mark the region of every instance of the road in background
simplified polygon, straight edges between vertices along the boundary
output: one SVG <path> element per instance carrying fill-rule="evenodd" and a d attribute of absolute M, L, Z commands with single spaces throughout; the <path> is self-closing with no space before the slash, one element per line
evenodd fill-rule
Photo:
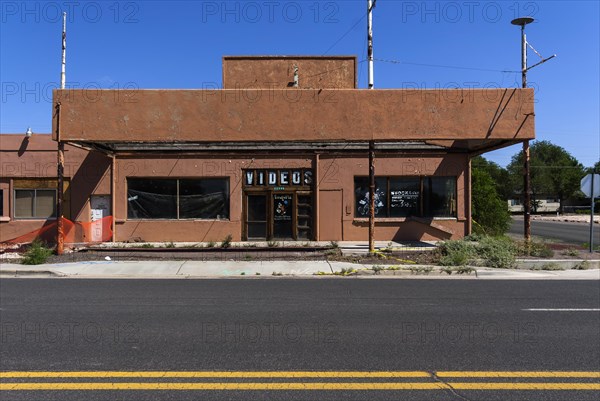
<path fill-rule="evenodd" d="M 540 221 L 532 220 L 532 235 L 539 237 L 553 239 L 580 245 L 587 243 L 589 244 L 589 223 L 574 223 L 568 222 Z M 523 235 L 523 216 L 514 215 L 512 223 L 509 232 L 513 234 Z M 600 245 L 600 227 L 597 223 L 594 227 L 594 245 Z"/>
<path fill-rule="evenodd" d="M 600 371 L 600 281 L 515 281 L 363 279 L 255 279 L 249 278 L 218 280 L 138 280 L 0 279 L 0 371 L 117 371 L 122 372 L 167 371 L 329 371 L 429 372 L 429 378 L 281 378 L 237 379 L 242 382 L 291 382 L 311 383 L 327 381 L 339 383 L 384 382 L 500 382 L 598 384 L 599 378 L 441 378 L 432 376 L 431 371 Z M 273 400 L 520 400 L 597 400 L 598 391 L 476 390 L 454 390 L 444 387 L 438 390 L 368 391 L 333 390 L 217 391 L 0 391 L 0 398 L 15 400 L 146 400 L 150 399 L 171 400 Z M 164 379 L 140 378 L 8 378 L 0 376 L 1 387 L 16 382 L 153 382 Z M 219 383 L 231 379 L 173 378 L 169 382 L 184 383 L 192 381 Z"/>

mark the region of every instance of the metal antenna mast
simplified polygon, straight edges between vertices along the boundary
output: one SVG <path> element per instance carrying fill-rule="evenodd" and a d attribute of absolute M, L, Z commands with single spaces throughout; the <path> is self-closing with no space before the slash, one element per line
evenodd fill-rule
<path fill-rule="evenodd" d="M 57 156 L 57 229 L 57 246 L 56 251 L 58 255 L 62 255 L 64 251 L 64 223 L 63 219 L 64 211 L 64 204 L 63 200 L 64 194 L 64 144 L 61 140 L 60 135 L 60 101 L 57 105 L 57 128 L 56 137 L 58 145 Z M 62 41 L 62 52 L 61 75 L 61 84 L 60 89 L 64 90 L 66 86 L 66 11 L 63 14 Z"/>

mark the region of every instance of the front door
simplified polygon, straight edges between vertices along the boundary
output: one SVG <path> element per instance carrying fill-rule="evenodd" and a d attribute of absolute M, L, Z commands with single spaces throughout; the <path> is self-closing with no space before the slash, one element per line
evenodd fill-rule
<path fill-rule="evenodd" d="M 294 233 L 294 193 L 274 193 L 272 205 L 273 209 L 272 213 L 273 223 L 273 238 L 280 240 L 293 240 L 295 236 Z"/>
<path fill-rule="evenodd" d="M 268 236 L 268 217 L 267 208 L 268 202 L 267 194 L 263 193 L 258 193 L 256 194 L 248 194 L 246 198 L 246 214 L 247 218 L 246 225 L 246 236 L 248 240 L 265 240 Z"/>

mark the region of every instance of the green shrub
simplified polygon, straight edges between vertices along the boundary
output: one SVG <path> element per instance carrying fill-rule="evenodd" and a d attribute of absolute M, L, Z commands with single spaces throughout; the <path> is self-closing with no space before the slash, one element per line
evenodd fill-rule
<path fill-rule="evenodd" d="M 475 167 L 472 170 L 472 210 L 473 228 L 476 233 L 492 235 L 501 235 L 506 233 L 511 223 L 511 218 L 507 202 L 498 195 L 494 181 L 488 171 Z"/>
<path fill-rule="evenodd" d="M 546 243 L 537 241 L 523 241 L 518 243 L 517 244 L 517 254 L 520 256 L 529 256 L 546 258 L 551 257 L 555 254 L 550 247 Z"/>
<path fill-rule="evenodd" d="M 213 241 L 211 241 L 207 243 L 207 247 L 210 248 L 214 248 L 216 245 L 217 244 Z"/>
<path fill-rule="evenodd" d="M 228 234 L 225 238 L 221 243 L 221 248 L 228 248 L 231 246 L 232 238 L 233 238 L 231 234 Z"/>
<path fill-rule="evenodd" d="M 513 241 L 509 238 L 505 237 L 486 237 L 481 240 L 477 248 L 477 255 L 484 260 L 485 266 L 496 268 L 506 268 L 504 269 L 513 268 L 516 264 L 516 255 L 517 251 Z"/>
<path fill-rule="evenodd" d="M 473 233 L 469 235 L 464 237 L 463 240 L 466 241 L 478 242 L 482 240 L 482 239 L 486 237 L 485 235 L 478 233 Z"/>
<path fill-rule="evenodd" d="M 439 262 L 440 265 L 445 266 L 463 266 L 469 263 L 474 255 L 474 245 L 466 241 L 449 240 L 442 243 L 439 248 L 441 255 Z"/>
<path fill-rule="evenodd" d="M 575 248 L 567 248 L 569 249 L 565 249 L 562 253 L 563 255 L 568 256 L 574 257 L 579 255 L 579 251 Z"/>
<path fill-rule="evenodd" d="M 47 259 L 52 255 L 53 251 L 46 246 L 42 241 L 36 240 L 30 245 L 30 247 L 25 253 L 21 261 L 22 264 L 27 265 L 37 265 L 46 263 Z"/>
<path fill-rule="evenodd" d="M 587 270 L 591 268 L 590 264 L 587 260 L 581 261 L 583 262 L 578 263 L 571 268 L 574 270 Z"/>
<path fill-rule="evenodd" d="M 545 263 L 545 264 L 533 266 L 530 270 L 538 270 L 551 271 L 555 271 L 566 270 L 562 266 L 556 263 Z"/>

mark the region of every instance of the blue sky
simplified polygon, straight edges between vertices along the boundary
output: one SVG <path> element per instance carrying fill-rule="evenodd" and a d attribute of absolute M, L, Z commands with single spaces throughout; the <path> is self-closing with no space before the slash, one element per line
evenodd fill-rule
<path fill-rule="evenodd" d="M 221 56 L 226 55 L 324 55 L 357 55 L 360 62 L 366 58 L 366 0 L 346 1 L 289 1 L 283 0 L 231 1 L 63 1 L 30 2 L 2 0 L 1 4 L 0 53 L 0 79 L 2 86 L 0 133 L 23 133 L 29 125 L 36 132 L 51 132 L 51 90 L 58 85 L 60 75 L 61 11 L 68 11 L 67 87 L 92 88 L 195 88 L 221 83 Z M 529 82 L 536 90 L 536 131 L 538 139 L 550 141 L 565 148 L 587 167 L 600 160 L 600 10 L 598 1 L 440 1 L 434 2 L 378 0 L 374 13 L 374 49 L 376 59 L 375 68 L 375 88 L 520 87 L 520 30 L 509 22 L 517 16 L 532 15 L 537 21 L 527 27 L 528 41 L 545 57 L 556 53 L 558 57 L 530 71 Z M 488 158 L 505 166 L 519 149 L 519 145 L 486 154 Z M 366 62 L 359 66 L 360 87 L 366 87 Z M 530 51 L 530 65 L 540 58 Z"/>

